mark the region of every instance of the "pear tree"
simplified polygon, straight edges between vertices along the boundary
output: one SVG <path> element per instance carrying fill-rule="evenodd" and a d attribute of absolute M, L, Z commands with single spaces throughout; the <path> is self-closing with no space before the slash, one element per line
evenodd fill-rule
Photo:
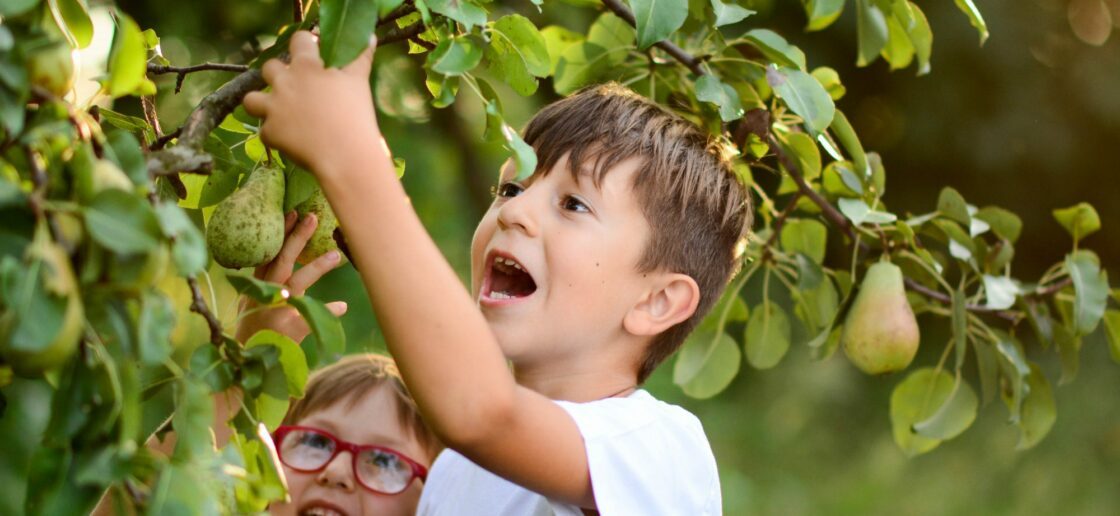
<path fill-rule="evenodd" d="M 807 347 L 818 360 L 838 359 L 837 350 L 868 375 L 897 371 L 888 411 L 896 443 L 908 454 L 926 453 L 968 429 L 981 407 L 998 398 L 1021 433 L 1019 448 L 1030 448 L 1044 438 L 1057 417 L 1052 385 L 1076 378 L 1083 338 L 1102 331 L 1120 362 L 1120 300 L 1096 254 L 1080 243 L 1102 226 L 1095 208 L 1084 203 L 1052 212 L 1073 239 L 1070 252 L 1037 279 L 1015 276 L 1015 244 L 1024 231 L 1019 215 L 944 187 L 922 213 L 901 213 L 887 206 L 888 163 L 865 145 L 835 102 L 845 94 L 839 73 L 826 66 L 811 68 L 794 38 L 756 21 L 746 2 L 731 0 L 565 0 L 592 22 L 576 27 L 535 23 L 542 2 L 467 0 L 293 0 L 289 23 L 271 28 L 243 61 L 172 63 L 161 52 L 158 27 L 142 27 L 119 7 L 85 0 L 0 0 L 0 418 L 20 416 L 9 409 L 31 403 L 14 378 L 35 379 L 50 388 L 49 421 L 29 453 L 24 510 L 31 515 L 86 512 L 106 493 L 121 507 L 152 513 L 257 513 L 285 495 L 274 456 L 264 442 L 293 399 L 302 396 L 309 368 L 335 359 L 345 348 L 345 333 L 322 302 L 238 270 L 270 261 L 282 242 L 284 212 L 315 213 L 321 224 L 309 253 L 344 247 L 336 221 L 313 178 L 261 144 L 257 122 L 237 108 L 246 93 L 265 88 L 259 65 L 271 58 L 285 59 L 288 40 L 297 29 L 318 29 L 325 64 L 340 67 L 357 57 L 374 33 L 382 46 L 406 46 L 408 64 L 425 77 L 419 94 L 435 110 L 469 99 L 483 107 L 484 140 L 502 147 L 523 173 L 534 170 L 537 156 L 505 119 L 503 95 L 532 95 L 542 88 L 561 96 L 598 82 L 618 81 L 702 126 L 719 140 L 755 199 L 755 229 L 742 248 L 742 270 L 670 366 L 674 382 L 690 397 L 717 396 L 747 366 L 758 369 L 779 367 L 792 346 Z M 929 74 L 934 36 L 919 4 L 908 0 L 803 0 L 807 31 L 827 30 L 847 8 L 858 16 L 857 64 L 886 60 L 890 68 Z M 309 320 L 317 345 L 301 345 L 270 331 L 238 343 L 222 286 L 266 306 L 293 306 Z M 232 73 L 231 78 L 205 96 L 184 120 L 160 120 L 156 93 L 178 88 L 195 73 Z M 112 43 L 93 98 L 76 97 L 73 54 L 97 38 Z M 232 387 L 244 392 L 230 444 L 218 450 L 210 434 L 211 397 Z M 974 1 L 954 2 L 984 43 L 989 29 Z M 173 429 L 180 437 L 170 458 L 151 452 L 144 443 Z M 1036 362 L 1046 353 L 1058 353 L 1063 367 L 1060 379 L 1045 376 Z M 946 321 L 951 338 L 941 343 L 921 336 L 929 320 Z M 914 358 L 921 346 L 937 350 L 932 364 Z M 761 290 L 761 302 L 747 304 L 747 286 Z M 106 32 L 93 22 L 99 12 L 113 20 Z M 202 333 L 187 331 L 192 322 L 204 323 Z M 137 101 L 137 111 L 116 107 Z"/>

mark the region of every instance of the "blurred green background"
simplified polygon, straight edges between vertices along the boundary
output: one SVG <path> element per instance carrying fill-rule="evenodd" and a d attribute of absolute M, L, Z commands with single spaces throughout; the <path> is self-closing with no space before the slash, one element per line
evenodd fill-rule
<path fill-rule="evenodd" d="M 849 115 L 865 146 L 881 153 L 889 176 L 885 201 L 901 212 L 922 213 L 934 209 L 939 188 L 952 184 L 974 205 L 999 205 L 1017 212 L 1025 222 L 1012 274 L 1031 280 L 1070 250 L 1070 240 L 1049 212 L 1086 200 L 1101 214 L 1104 229 L 1083 242 L 1098 253 L 1114 279 L 1120 274 L 1120 33 L 1098 47 L 1079 42 L 1067 21 L 1067 0 L 974 0 L 988 21 L 992 36 L 981 49 L 974 31 L 950 0 L 919 0 L 935 33 L 931 75 L 915 78 L 913 69 L 891 73 L 881 60 L 864 69 L 855 69 L 856 25 L 853 5 L 830 30 L 806 34 L 801 3 L 791 0 L 739 2 L 760 12 L 741 26 L 773 28 L 807 52 L 810 68 L 825 65 L 838 69 L 848 93 L 837 105 Z M 764 372 L 744 368 L 727 391 L 708 401 L 689 400 L 671 383 L 671 365 L 662 368 L 646 385 L 656 396 L 681 404 L 702 418 L 722 474 L 725 512 L 731 514 L 1120 514 L 1120 367 L 1110 359 L 1100 331 L 1086 339 L 1079 378 L 1055 389 L 1059 417 L 1049 436 L 1032 451 L 1016 452 L 1017 430 L 1006 424 L 1007 411 L 999 402 L 984 407 L 972 429 L 928 454 L 907 459 L 890 436 L 887 399 L 899 376 L 870 378 L 859 373 L 839 355 L 818 363 L 797 346 L 778 367 Z M 426 105 L 419 62 L 397 46 L 379 50 L 374 81 L 383 128 L 393 152 L 408 162 L 404 180 L 420 216 L 455 268 L 466 278 L 471 231 L 487 203 L 500 158 L 500 149 L 480 144 L 484 120 L 477 102 L 466 94 L 450 109 L 434 110 Z M 273 32 L 290 18 L 290 2 L 275 0 L 165 2 L 138 0 L 117 2 L 145 28 L 154 28 L 162 38 L 162 53 L 176 66 L 212 61 L 244 62 L 244 42 Z M 348 267 L 330 274 L 311 293 L 321 299 L 349 301 L 350 309 L 344 320 L 351 352 L 383 349 L 383 342 L 354 269 Z M 195 103 L 230 74 L 191 74 L 180 94 L 172 94 L 173 77 L 163 77 L 158 105 L 165 131 L 177 126 Z M 518 11 L 544 26 L 553 23 L 583 31 L 597 12 L 549 1 L 541 14 L 524 1 L 492 3 L 493 9 Z M 508 119 L 519 128 L 538 107 L 555 98 L 547 80 L 532 99 L 501 89 Z M 43 426 L 46 407 L 13 407 L 25 416 L 0 419 L 0 435 L 30 435 Z M 923 319 L 923 347 L 916 364 L 933 364 L 947 331 L 937 319 Z M 0 470 L 0 514 L 20 507 L 13 472 Z M 1028 342 L 1028 356 L 1057 379 L 1057 356 Z M 137 113 L 140 107 L 121 103 L 116 109 Z M 21 383 L 12 388 L 42 390 L 39 386 Z M 842 243 L 834 241 L 830 252 L 840 253 Z"/>

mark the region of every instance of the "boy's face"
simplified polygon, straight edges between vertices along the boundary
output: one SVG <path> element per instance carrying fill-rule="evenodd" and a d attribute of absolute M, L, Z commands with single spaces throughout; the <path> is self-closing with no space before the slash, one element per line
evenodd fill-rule
<path fill-rule="evenodd" d="M 514 183 L 515 169 L 509 162 L 503 169 L 495 200 L 479 224 L 472 243 L 472 293 L 495 334 L 507 358 L 521 369 L 541 364 L 562 368 L 565 361 L 575 367 L 586 355 L 580 349 L 601 349 L 602 344 L 613 342 L 624 334 L 623 319 L 649 284 L 637 267 L 651 232 L 631 185 L 640 160 L 626 159 L 606 174 L 597 189 L 589 172 L 572 178 L 565 154 L 547 175 L 537 174 L 527 180 Z"/>
<path fill-rule="evenodd" d="M 391 496 L 367 490 L 358 483 L 353 470 L 353 459 L 349 451 L 341 451 L 321 471 L 309 473 L 299 472 L 285 465 L 284 469 L 292 502 L 285 504 L 277 503 L 270 506 L 270 514 L 286 516 L 291 515 L 305 516 L 412 515 L 416 511 L 423 484 L 420 479 L 414 479 L 403 492 Z M 397 416 L 397 401 L 394 393 L 387 386 L 377 386 L 352 403 L 347 400 L 336 402 L 324 409 L 312 413 L 294 424 L 303 427 L 310 427 L 325 431 L 339 439 L 360 445 L 374 445 L 393 449 L 429 468 L 432 460 L 410 430 L 402 425 Z"/>

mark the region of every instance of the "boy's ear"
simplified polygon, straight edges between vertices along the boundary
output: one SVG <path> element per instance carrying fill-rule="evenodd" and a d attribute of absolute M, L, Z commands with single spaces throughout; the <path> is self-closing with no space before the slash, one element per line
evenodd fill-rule
<path fill-rule="evenodd" d="M 696 281 L 688 275 L 677 273 L 663 273 L 646 294 L 626 315 L 622 323 L 627 332 L 641 336 L 653 336 L 661 333 L 675 325 L 686 320 L 694 314 L 699 303 L 700 293 Z"/>

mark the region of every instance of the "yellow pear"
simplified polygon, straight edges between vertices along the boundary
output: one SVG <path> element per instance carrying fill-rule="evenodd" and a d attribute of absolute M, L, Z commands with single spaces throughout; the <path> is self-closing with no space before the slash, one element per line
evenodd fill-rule
<path fill-rule="evenodd" d="M 338 221 L 320 187 L 315 189 L 314 193 L 306 200 L 295 207 L 301 221 L 310 213 L 315 215 L 317 219 L 317 226 L 313 234 L 305 247 L 298 257 L 296 262 L 305 265 L 329 251 L 338 250 L 338 246 L 334 238 L 334 232 L 339 225 Z M 347 258 L 340 252 L 340 259 L 344 264 Z"/>
<path fill-rule="evenodd" d="M 841 336 L 841 343 L 849 360 L 867 374 L 878 374 L 905 369 L 912 361 L 918 349 L 920 336 L 916 318 L 906 298 L 901 270 L 895 265 L 888 262 L 878 262 L 869 268 L 846 319 Z"/>

